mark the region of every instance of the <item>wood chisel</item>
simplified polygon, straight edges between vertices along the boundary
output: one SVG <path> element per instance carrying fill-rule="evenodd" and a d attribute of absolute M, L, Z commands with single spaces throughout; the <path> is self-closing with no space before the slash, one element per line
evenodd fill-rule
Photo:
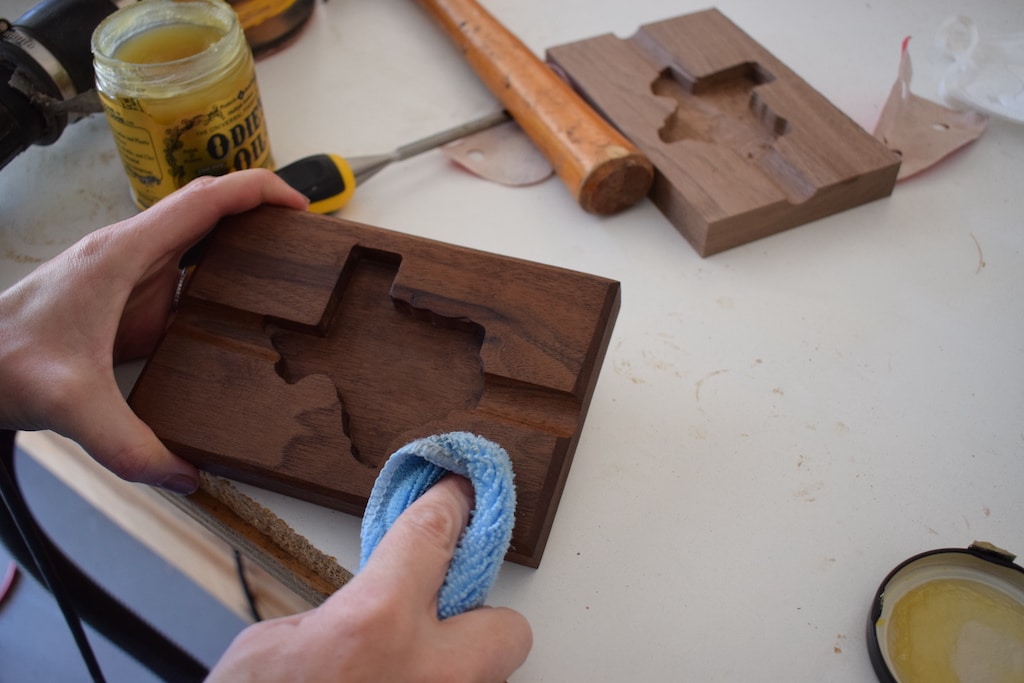
<path fill-rule="evenodd" d="M 500 111 L 404 145 L 389 153 L 348 158 L 328 153 L 307 156 L 279 169 L 275 172 L 291 186 L 304 194 L 311 202 L 309 210 L 321 214 L 332 213 L 343 207 L 352 197 L 357 187 L 394 162 L 404 160 L 470 135 L 493 127 L 511 119 L 506 112 Z"/>

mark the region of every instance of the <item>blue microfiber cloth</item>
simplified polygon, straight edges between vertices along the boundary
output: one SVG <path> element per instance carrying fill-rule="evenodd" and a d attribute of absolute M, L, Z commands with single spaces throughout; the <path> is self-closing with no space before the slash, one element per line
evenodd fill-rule
<path fill-rule="evenodd" d="M 494 442 L 467 432 L 453 432 L 419 439 L 404 446 L 390 456 L 378 476 L 368 501 L 361 528 L 361 570 L 380 540 L 402 512 L 449 471 L 467 477 L 474 487 L 475 504 L 467 527 L 460 537 L 439 595 L 438 616 L 443 619 L 483 605 L 487 593 L 497 575 L 511 539 L 516 502 L 513 471 L 507 452 Z"/>

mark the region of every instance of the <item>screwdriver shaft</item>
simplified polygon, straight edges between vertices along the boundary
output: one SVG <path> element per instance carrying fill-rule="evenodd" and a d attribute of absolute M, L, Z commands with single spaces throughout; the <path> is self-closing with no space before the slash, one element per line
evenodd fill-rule
<path fill-rule="evenodd" d="M 393 154 L 393 161 L 399 161 L 410 158 L 419 154 L 444 145 L 467 136 L 493 127 L 511 119 L 505 111 L 499 111 L 407 144 L 397 148 Z"/>
<path fill-rule="evenodd" d="M 363 183 L 393 162 L 404 160 L 475 133 L 494 127 L 511 119 L 506 111 L 499 111 L 401 146 L 389 153 L 370 156 L 348 158 L 348 162 L 356 179 L 357 184 Z"/>

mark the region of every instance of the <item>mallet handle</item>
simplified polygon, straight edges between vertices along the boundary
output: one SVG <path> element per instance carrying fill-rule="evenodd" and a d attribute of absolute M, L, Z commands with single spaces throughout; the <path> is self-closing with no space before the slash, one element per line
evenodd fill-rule
<path fill-rule="evenodd" d="M 461 50 L 473 69 L 544 155 L 584 209 L 594 214 L 612 214 L 631 206 L 648 194 L 653 177 L 651 162 L 623 136 L 593 110 L 561 79 L 514 35 L 474 0 L 418 0 Z"/>

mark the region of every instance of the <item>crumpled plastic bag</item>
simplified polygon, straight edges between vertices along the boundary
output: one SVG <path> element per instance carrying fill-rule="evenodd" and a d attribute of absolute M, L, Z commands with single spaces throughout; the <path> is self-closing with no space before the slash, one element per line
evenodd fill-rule
<path fill-rule="evenodd" d="M 935 40 L 938 51 L 952 60 L 939 85 L 939 94 L 951 101 L 1017 123 L 1024 123 L 1024 31 L 983 40 L 973 20 L 965 16 L 951 16 L 940 26 Z"/>

